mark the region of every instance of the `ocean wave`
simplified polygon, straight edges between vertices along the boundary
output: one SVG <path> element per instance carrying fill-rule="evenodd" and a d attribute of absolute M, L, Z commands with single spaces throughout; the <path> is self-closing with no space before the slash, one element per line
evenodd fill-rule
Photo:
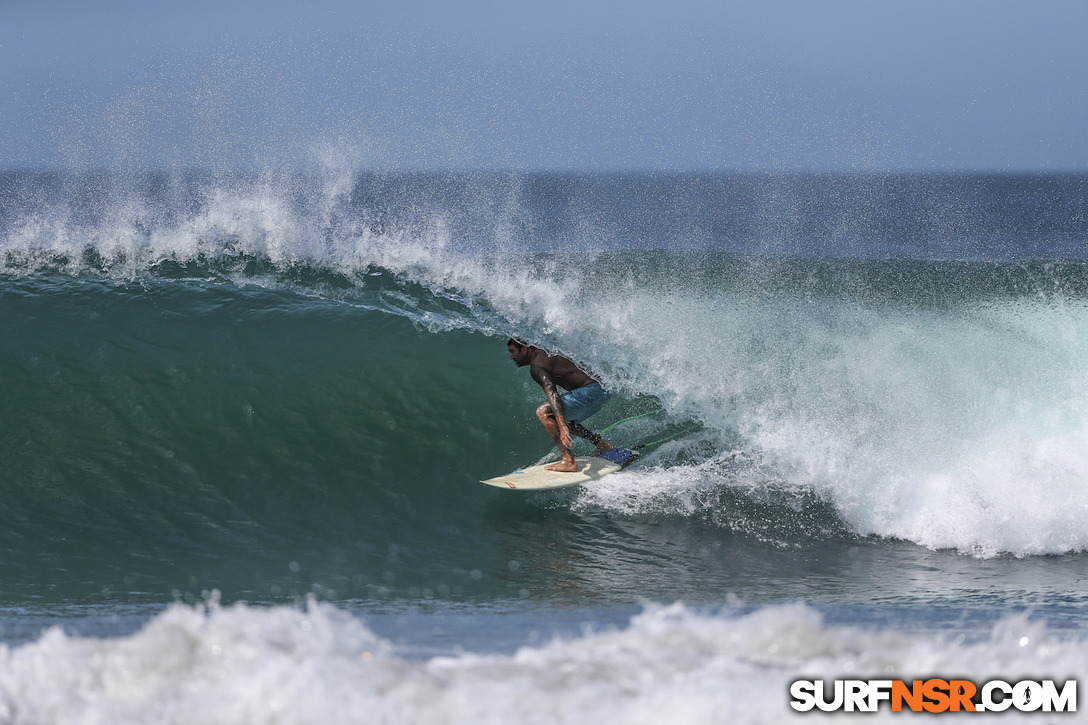
<path fill-rule="evenodd" d="M 347 284 L 342 276 L 272 280 L 179 277 L 126 282 L 44 275 L 6 279 L 4 377 L 22 382 L 8 399 L 9 414 L 30 426 L 7 442 L 23 451 L 15 465 L 6 485 L 48 491 L 65 481 L 77 491 L 102 486 L 101 480 L 140 480 L 146 472 L 203 481 L 222 491 L 224 477 L 278 481 L 288 469 L 324 488 L 319 478 L 359 469 L 354 450 L 403 450 L 450 436 L 443 456 L 474 449 L 478 475 L 467 460 L 450 469 L 466 471 L 463 482 L 535 459 L 532 420 L 517 418 L 516 407 L 532 410 L 533 391 L 510 367 L 501 347 L 506 335 L 519 334 L 581 362 L 618 394 L 613 421 L 651 405 L 662 408 L 664 425 L 696 425 L 704 433 L 646 460 L 628 503 L 600 502 L 605 510 L 691 509 L 691 500 L 717 501 L 722 510 L 767 496 L 787 501 L 810 493 L 831 508 L 812 521 L 811 535 L 839 531 L 838 520 L 857 535 L 873 534 L 981 556 L 1051 554 L 1088 549 L 1079 482 L 1088 468 L 1078 445 L 1084 427 L 1087 308 L 1079 299 L 991 299 L 965 305 L 860 305 L 836 296 L 802 297 L 788 291 L 754 296 L 731 288 L 675 287 L 644 279 L 600 293 L 585 268 L 572 275 L 530 275 L 535 258 L 521 261 L 525 285 L 487 277 L 496 266 L 462 259 L 462 270 L 425 283 L 377 267 Z M 421 476 L 396 455 L 385 459 L 378 478 L 415 481 Z M 452 432 L 432 424 L 465 409 L 468 423 Z M 746 513 L 740 518 L 712 513 L 715 520 L 760 528 Z M 487 432 L 519 419 L 516 439 Z M 716 465 L 719 456 L 736 451 L 747 464 Z M 393 397 L 373 386 L 377 380 L 412 397 Z M 657 475 L 678 495 L 662 497 Z M 226 455 L 247 440 L 247 457 Z M 631 444 L 654 438 L 630 429 Z M 242 473 L 239 461 L 268 461 Z M 482 451 L 476 439 L 499 443 Z M 329 462 L 323 473 L 307 461 Z"/>
<path fill-rule="evenodd" d="M 614 420 L 646 403 L 662 409 L 665 423 L 691 424 L 703 432 L 655 455 L 620 479 L 637 485 L 621 499 L 587 489 L 577 503 L 628 516 L 660 511 L 709 517 L 731 531 L 758 531 L 777 542 L 783 533 L 754 512 L 768 496 L 772 507 L 801 507 L 803 524 L 786 526 L 816 536 L 873 535 L 981 556 L 1058 554 L 1088 549 L 1083 481 L 1088 468 L 1078 442 L 1087 426 L 1088 268 L 1081 262 L 832 259 L 701 249 L 621 249 L 592 240 L 544 254 L 525 234 L 529 228 L 517 183 L 422 182 L 410 193 L 366 201 L 352 174 L 184 181 L 167 175 L 152 195 L 111 178 L 88 190 L 76 185 L 5 207 L 2 287 L 6 348 L 1 362 L 14 390 L 5 415 L 28 423 L 5 442 L 19 464 L 5 485 L 16 491 L 56 491 L 113 490 L 152 471 L 157 491 L 166 477 L 184 490 L 210 484 L 210 499 L 292 470 L 306 489 L 340 491 L 364 469 L 376 480 L 438 479 L 463 483 L 540 457 L 540 432 L 515 411 L 530 410 L 536 391 L 510 369 L 500 348 L 511 334 L 577 361 L 617 393 Z M 452 474 L 418 473 L 401 452 L 440 441 Z M 353 453 L 363 444 L 370 450 L 395 450 L 376 469 Z M 464 206 L 476 189 L 483 209 L 465 217 Z M 442 426 L 451 411 L 466 411 L 454 429 Z M 377 379 L 406 394 L 399 398 L 375 388 Z M 241 440 L 250 447 L 246 457 L 227 455 Z M 492 220 L 477 230 L 465 220 L 479 216 Z M 112 431 L 108 446 L 96 432 Z"/>
<path fill-rule="evenodd" d="M 1086 656 L 1085 644 L 1020 615 L 1003 619 L 981 640 L 827 625 L 816 610 L 803 605 L 770 606 L 745 614 L 699 614 L 680 605 L 649 608 L 625 626 L 521 647 L 512 654 L 453 653 L 420 660 L 401 655 L 393 643 L 374 634 L 362 620 L 332 606 L 311 602 L 306 608 L 202 605 L 173 605 L 131 636 L 105 638 L 70 636 L 57 627 L 21 647 L 0 646 L 0 717 L 7 722 L 219 723 L 464 722 L 656 723 L 664 720 L 715 724 L 725 718 L 751 723 L 776 722 L 798 715 L 788 707 L 789 684 L 796 679 L 848 677 L 909 680 L 942 675 L 982 681 L 1076 677 Z M 902 717 L 884 707 L 877 720 Z"/>

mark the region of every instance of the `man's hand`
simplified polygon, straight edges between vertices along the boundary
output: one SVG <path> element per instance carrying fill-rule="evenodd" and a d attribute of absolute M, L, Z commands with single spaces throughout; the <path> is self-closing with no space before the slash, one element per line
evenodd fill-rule
<path fill-rule="evenodd" d="M 573 441 L 567 425 L 564 423 L 560 425 L 559 430 L 560 440 L 565 447 L 569 450 L 573 447 Z"/>

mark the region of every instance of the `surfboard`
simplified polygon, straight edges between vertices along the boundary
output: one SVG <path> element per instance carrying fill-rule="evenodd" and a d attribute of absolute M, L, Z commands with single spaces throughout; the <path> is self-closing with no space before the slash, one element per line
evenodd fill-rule
<path fill-rule="evenodd" d="M 612 460 L 596 456 L 587 456 L 575 457 L 579 467 L 577 472 L 558 472 L 545 470 L 552 462 L 515 471 L 504 475 L 480 481 L 487 485 L 510 490 L 535 491 L 556 489 L 579 485 L 619 471 L 636 458 L 637 454 L 627 450 L 617 448 L 607 454 Z"/>

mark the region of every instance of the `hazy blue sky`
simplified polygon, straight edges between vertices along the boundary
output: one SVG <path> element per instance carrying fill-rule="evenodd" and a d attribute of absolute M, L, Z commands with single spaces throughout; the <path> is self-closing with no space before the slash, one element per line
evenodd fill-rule
<path fill-rule="evenodd" d="M 228 0 L 164 3 L 148 0 L 0 0 L 0 166 L 154 166 L 243 167 L 324 163 L 411 169 L 583 169 L 1088 170 L 1088 1 L 1020 2 L 973 0 L 690 2 L 321 2 Z"/>

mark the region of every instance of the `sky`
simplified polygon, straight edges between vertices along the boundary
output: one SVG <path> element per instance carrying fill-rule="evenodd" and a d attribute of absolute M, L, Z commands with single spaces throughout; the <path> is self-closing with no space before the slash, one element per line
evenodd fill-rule
<path fill-rule="evenodd" d="M 336 166 L 398 170 L 715 171 L 739 170 L 1088 172 L 1088 0 L 1009 2 L 998 0 L 798 0 L 658 2 L 366 1 L 204 0 L 166 3 L 153 0 L 0 0 L 0 168 L 236 168 Z"/>

